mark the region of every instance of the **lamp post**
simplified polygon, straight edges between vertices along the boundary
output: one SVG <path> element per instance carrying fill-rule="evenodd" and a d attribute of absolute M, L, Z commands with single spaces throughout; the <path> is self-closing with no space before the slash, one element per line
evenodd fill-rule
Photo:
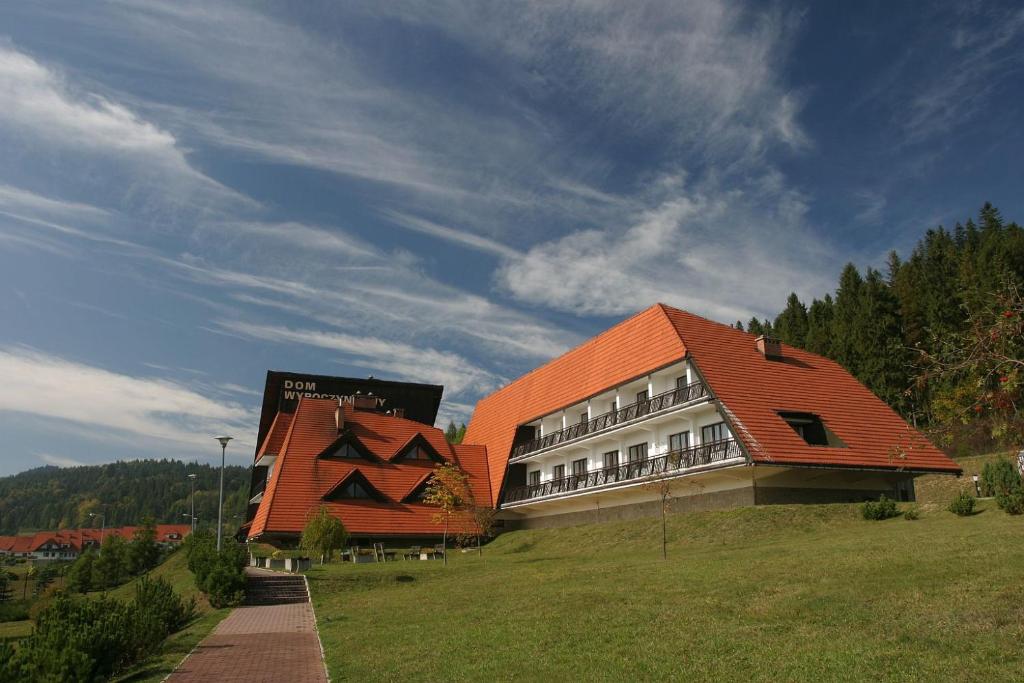
<path fill-rule="evenodd" d="M 980 497 L 979 475 L 975 474 L 972 477 L 975 489 L 976 497 Z"/>
<path fill-rule="evenodd" d="M 222 462 L 220 474 L 220 480 L 218 504 L 217 548 L 218 554 L 221 550 L 222 546 L 223 491 L 224 487 L 225 452 L 227 444 L 234 437 L 226 436 L 219 436 L 214 438 L 219 441 L 222 447 Z"/>
<path fill-rule="evenodd" d="M 105 524 L 105 513 L 89 513 L 90 518 L 100 517 L 101 521 L 101 529 L 100 544 L 99 553 L 102 554 L 102 547 L 104 538 Z"/>
<path fill-rule="evenodd" d="M 197 476 L 194 472 L 187 475 L 190 480 L 191 487 L 190 502 L 190 506 L 191 512 L 190 516 L 191 526 L 191 532 L 195 534 L 195 512 L 194 501 L 195 483 Z"/>

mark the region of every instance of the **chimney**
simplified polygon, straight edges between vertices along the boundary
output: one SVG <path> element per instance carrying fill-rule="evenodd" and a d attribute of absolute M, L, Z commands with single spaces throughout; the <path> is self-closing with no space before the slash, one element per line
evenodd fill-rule
<path fill-rule="evenodd" d="M 781 342 L 776 338 L 765 335 L 761 335 L 756 338 L 755 342 L 757 350 L 767 359 L 778 359 L 782 357 Z"/>
<path fill-rule="evenodd" d="M 371 393 L 364 395 L 358 392 L 354 397 L 353 404 L 353 408 L 357 410 L 375 410 L 377 406 L 377 398 Z"/>
<path fill-rule="evenodd" d="M 404 408 L 396 408 L 391 411 L 392 413 L 395 417 L 404 418 L 405 411 Z"/>
<path fill-rule="evenodd" d="M 337 432 L 339 434 L 343 431 L 345 422 L 344 419 L 344 407 L 342 402 L 339 398 L 338 405 L 335 411 L 335 420 Z"/>

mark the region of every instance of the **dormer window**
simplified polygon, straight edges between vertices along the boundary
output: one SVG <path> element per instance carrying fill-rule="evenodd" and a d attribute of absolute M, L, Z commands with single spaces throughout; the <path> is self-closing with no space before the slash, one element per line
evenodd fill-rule
<path fill-rule="evenodd" d="M 414 445 L 406 450 L 402 455 L 402 459 L 413 460 L 432 460 L 432 457 L 429 451 L 425 448 L 419 445 Z"/>
<path fill-rule="evenodd" d="M 345 477 L 322 498 L 327 501 L 366 501 L 373 500 L 384 503 L 384 497 L 366 478 L 359 470 L 354 470 Z"/>
<path fill-rule="evenodd" d="M 346 432 L 338 439 L 317 456 L 320 458 L 326 459 L 353 460 L 359 459 L 376 461 L 378 459 L 350 432 Z"/>
<path fill-rule="evenodd" d="M 844 448 L 846 444 L 833 432 L 827 427 L 820 417 L 812 413 L 780 411 L 779 415 L 808 445 Z"/>
<path fill-rule="evenodd" d="M 444 458 L 440 456 L 434 448 L 421 434 L 417 434 L 411 440 L 399 453 L 393 460 L 406 461 L 431 462 L 444 463 Z"/>

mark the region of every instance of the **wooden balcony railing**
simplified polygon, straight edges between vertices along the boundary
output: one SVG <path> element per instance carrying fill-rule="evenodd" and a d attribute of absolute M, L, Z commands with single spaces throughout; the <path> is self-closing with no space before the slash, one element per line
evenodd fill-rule
<path fill-rule="evenodd" d="M 516 487 L 506 491 L 503 504 L 516 503 L 547 496 L 572 493 L 584 489 L 619 482 L 629 482 L 647 477 L 662 475 L 694 467 L 723 461 L 743 456 L 739 445 L 733 438 L 670 452 L 653 458 L 630 462 L 535 484 Z"/>
<path fill-rule="evenodd" d="M 626 406 L 597 416 L 585 422 L 576 423 L 565 428 L 515 446 L 509 459 L 514 461 L 536 451 L 594 434 L 650 414 L 672 407 L 696 401 L 709 396 L 703 383 L 695 382 Z"/>

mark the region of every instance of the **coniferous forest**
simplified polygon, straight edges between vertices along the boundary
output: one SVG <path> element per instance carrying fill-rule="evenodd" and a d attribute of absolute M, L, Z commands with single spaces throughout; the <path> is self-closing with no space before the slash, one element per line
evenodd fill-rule
<path fill-rule="evenodd" d="M 0 535 L 31 531 L 100 526 L 99 517 L 90 517 L 90 513 L 103 513 L 106 526 L 138 525 L 148 516 L 158 523 L 188 524 L 191 484 L 187 474 L 195 473 L 195 509 L 200 527 L 215 526 L 219 481 L 219 467 L 173 460 L 123 461 L 101 465 L 64 468 L 50 466 L 33 469 L 0 479 Z M 241 522 L 245 511 L 250 481 L 249 469 L 241 466 L 225 467 L 225 527 L 233 531 Z"/>
<path fill-rule="evenodd" d="M 806 304 L 791 293 L 782 312 L 773 320 L 737 322 L 737 326 L 752 333 L 776 335 L 785 343 L 834 359 L 912 423 L 930 433 L 935 441 L 955 455 L 996 447 L 1023 447 L 1019 407 L 1024 383 L 1024 324 L 1021 319 L 1024 290 L 1024 231 L 1018 224 L 1005 221 L 996 208 L 986 203 L 975 220 L 958 223 L 951 231 L 941 227 L 927 231 L 907 257 L 890 252 L 885 273 L 870 267 L 863 272 L 850 262 L 840 273 L 836 290 Z"/>

